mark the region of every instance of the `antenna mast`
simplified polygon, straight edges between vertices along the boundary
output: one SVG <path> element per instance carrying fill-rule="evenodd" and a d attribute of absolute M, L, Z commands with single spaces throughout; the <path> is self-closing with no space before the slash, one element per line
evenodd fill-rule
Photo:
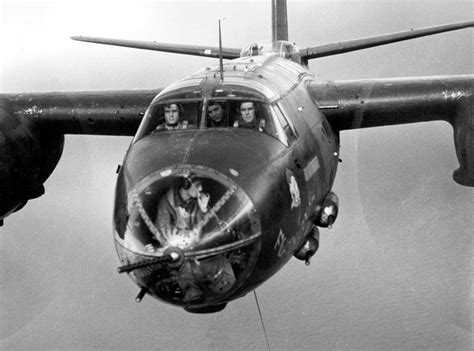
<path fill-rule="evenodd" d="M 223 82 L 224 78 L 223 62 L 222 51 L 222 46 L 221 27 L 221 21 L 219 18 L 218 22 L 219 32 L 219 57 L 220 73 L 220 77 L 221 83 Z"/>

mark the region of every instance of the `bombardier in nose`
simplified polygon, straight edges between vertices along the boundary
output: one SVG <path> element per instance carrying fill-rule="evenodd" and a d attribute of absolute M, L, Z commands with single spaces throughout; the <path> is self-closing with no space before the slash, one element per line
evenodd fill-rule
<path fill-rule="evenodd" d="M 252 202 L 239 186 L 228 177 L 209 168 L 187 165 L 180 165 L 162 169 L 147 176 L 129 191 L 127 196 L 128 216 L 123 235 L 115 242 L 123 265 L 121 269 L 130 273 L 131 277 L 150 294 L 167 302 L 191 307 L 211 304 L 215 305 L 222 301 L 242 284 L 251 272 L 259 252 L 260 224 L 255 215 Z"/>

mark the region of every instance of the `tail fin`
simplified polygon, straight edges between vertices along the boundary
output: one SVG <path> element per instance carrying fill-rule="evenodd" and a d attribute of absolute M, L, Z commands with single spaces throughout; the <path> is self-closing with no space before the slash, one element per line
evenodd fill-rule
<path fill-rule="evenodd" d="M 288 30 L 287 9 L 286 0 L 272 0 L 272 41 L 281 40 L 288 40 Z"/>

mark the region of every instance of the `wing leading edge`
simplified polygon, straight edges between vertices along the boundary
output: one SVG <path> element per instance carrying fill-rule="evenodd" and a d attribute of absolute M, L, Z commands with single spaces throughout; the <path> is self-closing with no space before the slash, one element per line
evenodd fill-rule
<path fill-rule="evenodd" d="M 82 134 L 134 136 L 134 135 L 145 112 L 152 100 L 161 90 L 150 90 L 105 91 L 77 92 L 62 92 L 15 94 L 0 94 L 0 101 L 4 110 L 9 112 L 21 120 L 32 124 L 37 128 L 57 134 Z"/>
<path fill-rule="evenodd" d="M 427 77 L 349 81 L 339 81 L 312 83 L 308 86 L 309 91 L 336 132 L 351 129 L 393 125 L 441 120 L 449 122 L 453 127 L 456 152 L 461 167 L 453 173 L 453 179 L 461 185 L 474 186 L 474 75 L 461 75 L 463 76 Z"/>

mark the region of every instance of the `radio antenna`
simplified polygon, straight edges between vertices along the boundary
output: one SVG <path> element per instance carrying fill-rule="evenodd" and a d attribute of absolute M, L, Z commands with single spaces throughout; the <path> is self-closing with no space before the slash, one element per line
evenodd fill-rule
<path fill-rule="evenodd" d="M 221 26 L 221 19 L 218 20 L 219 38 L 219 55 L 220 73 L 220 77 L 221 83 L 223 83 L 224 77 L 223 63 L 222 50 L 222 45 Z"/>

